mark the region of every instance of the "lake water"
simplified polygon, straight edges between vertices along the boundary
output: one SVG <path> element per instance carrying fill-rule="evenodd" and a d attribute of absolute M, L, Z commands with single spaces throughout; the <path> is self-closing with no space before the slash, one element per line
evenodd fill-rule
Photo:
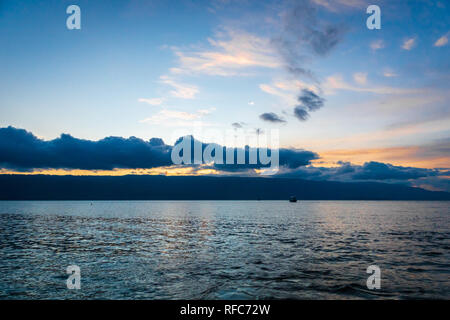
<path fill-rule="evenodd" d="M 367 299 L 450 298 L 450 202 L 302 201 L 295 203 L 283 201 L 83 201 L 1 201 L 0 206 L 0 299 Z M 77 264 L 81 270 L 81 290 L 69 290 L 66 286 L 66 267 Z M 366 287 L 367 269 L 372 264 L 381 268 L 381 290 L 370 290 Z"/>

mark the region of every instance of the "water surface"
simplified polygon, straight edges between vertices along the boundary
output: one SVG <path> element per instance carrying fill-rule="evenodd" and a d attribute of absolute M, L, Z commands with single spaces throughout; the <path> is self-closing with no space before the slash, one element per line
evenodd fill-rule
<path fill-rule="evenodd" d="M 367 299 L 450 298 L 450 243 L 449 202 L 329 201 L 302 201 L 295 203 L 283 201 L 66 201 L 0 201 L 0 299 Z M 66 289 L 66 267 L 77 264 L 81 269 L 81 290 Z M 381 269 L 381 290 L 372 291 L 366 287 L 368 265 L 378 265 Z"/>

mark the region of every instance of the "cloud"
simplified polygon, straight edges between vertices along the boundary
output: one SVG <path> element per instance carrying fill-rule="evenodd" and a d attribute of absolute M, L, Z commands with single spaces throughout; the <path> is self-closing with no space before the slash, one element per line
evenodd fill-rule
<path fill-rule="evenodd" d="M 309 118 L 309 114 L 303 107 L 299 106 L 298 106 L 294 108 L 294 116 L 301 121 L 305 121 Z"/>
<path fill-rule="evenodd" d="M 172 96 L 183 99 L 194 99 L 195 95 L 199 93 L 199 90 L 197 86 L 184 84 L 179 83 L 167 76 L 161 76 L 160 79 L 161 83 L 167 84 L 168 85 L 174 88 L 175 89 L 170 91 L 170 92 Z"/>
<path fill-rule="evenodd" d="M 310 151 L 290 149 L 279 149 L 279 164 L 281 168 L 285 168 L 285 170 L 291 169 L 295 169 L 301 167 L 306 166 L 310 164 L 312 160 L 316 159 L 318 155 Z M 218 170 L 234 172 L 239 171 L 243 172 L 244 174 L 248 174 L 254 172 L 248 170 L 260 169 L 269 167 L 269 165 L 264 165 L 260 163 L 259 155 L 258 154 L 257 164 L 249 164 L 249 154 L 252 148 L 246 147 L 244 150 L 245 154 L 246 164 L 214 164 L 212 167 Z M 238 154 L 235 150 L 235 156 Z"/>
<path fill-rule="evenodd" d="M 311 85 L 299 80 L 294 80 L 291 79 L 287 80 L 280 80 L 274 81 L 270 84 L 260 84 L 259 87 L 263 92 L 279 97 L 285 105 L 293 107 L 298 104 L 298 98 L 299 92 L 303 89 L 307 89 L 314 92 L 320 92 L 320 88 L 316 85 Z"/>
<path fill-rule="evenodd" d="M 260 84 L 259 87 L 262 91 L 271 95 L 277 96 L 281 98 L 285 103 L 290 104 L 291 104 L 295 103 L 295 99 L 293 97 L 291 92 L 287 93 L 280 90 L 272 85 L 266 84 Z"/>
<path fill-rule="evenodd" d="M 347 182 L 359 182 L 366 181 L 375 182 L 398 183 L 407 185 L 424 187 L 428 189 L 432 189 L 434 184 L 435 190 L 443 190 L 450 191 L 448 180 L 444 178 L 449 174 L 447 170 L 431 169 L 397 166 L 390 164 L 379 162 L 372 161 L 359 165 L 355 165 L 348 162 L 339 162 L 337 167 L 323 167 L 307 166 L 299 167 L 293 170 L 286 169 L 280 172 L 278 176 L 282 177 L 297 178 L 312 180 L 321 180 Z M 448 188 L 441 188 L 444 184 Z"/>
<path fill-rule="evenodd" d="M 426 90 L 411 88 L 413 89 L 405 88 L 400 88 L 383 86 L 357 87 L 352 85 L 348 83 L 339 75 L 334 75 L 327 77 L 323 85 L 324 91 L 328 94 L 333 94 L 337 90 L 345 90 L 359 92 L 366 92 L 385 95 L 384 94 L 406 95 L 422 93 Z"/>
<path fill-rule="evenodd" d="M 244 127 L 247 124 L 243 122 L 234 122 L 236 123 L 232 123 L 232 127 L 236 129 L 240 129 Z"/>
<path fill-rule="evenodd" d="M 215 111 L 217 109 L 214 107 L 210 107 L 212 108 L 205 109 L 201 109 L 197 110 L 197 113 L 203 116 L 204 115 L 208 115 Z"/>
<path fill-rule="evenodd" d="M 445 191 L 450 192 L 450 176 L 437 176 L 433 177 L 425 177 L 411 182 L 411 186 L 412 186 L 425 189 L 432 191 Z"/>
<path fill-rule="evenodd" d="M 398 75 L 396 73 L 389 69 L 385 69 L 383 72 L 383 76 L 386 77 L 397 77 Z"/>
<path fill-rule="evenodd" d="M 312 5 L 306 0 L 296 2 L 295 6 L 289 8 L 282 14 L 283 24 L 283 34 L 273 42 L 277 44 L 290 70 L 303 70 L 309 73 L 305 65 L 305 56 L 300 55 L 306 51 L 315 56 L 323 56 L 328 54 L 341 40 L 345 32 L 343 25 L 326 23 L 319 20 L 317 16 L 317 8 Z"/>
<path fill-rule="evenodd" d="M 42 169 L 89 170 L 138 169 L 165 168 L 180 168 L 172 164 L 171 155 L 173 146 L 165 144 L 161 138 L 153 138 L 147 141 L 134 137 L 125 138 L 119 137 L 109 137 L 96 141 L 75 138 L 68 134 L 63 134 L 58 138 L 46 141 L 37 137 L 30 132 L 10 126 L 6 128 L 0 128 L 0 172 L 31 172 Z M 356 181 L 378 181 L 392 183 L 399 183 L 439 190 L 445 190 L 450 191 L 450 169 L 429 169 L 399 166 L 380 162 L 370 161 L 360 165 L 354 165 L 347 162 L 338 162 L 339 166 L 331 167 L 315 167 L 311 166 L 312 161 L 319 160 L 319 155 L 308 150 L 280 148 L 279 153 L 280 172 L 278 177 L 300 178 L 314 180 L 326 180 L 347 182 Z M 240 172 L 244 175 L 252 175 L 254 169 L 259 169 L 267 167 L 258 160 L 256 164 L 249 165 L 249 154 L 252 148 L 247 147 L 234 149 L 235 156 L 239 150 L 244 151 L 246 164 L 209 164 L 210 167 L 223 172 Z M 450 149 L 449 140 L 445 139 L 431 148 L 427 153 L 431 152 L 447 155 Z M 203 151 L 208 145 L 199 141 Z M 215 145 L 223 150 L 226 156 L 225 146 Z M 195 165 L 185 165 L 182 167 L 195 167 Z M 180 138 L 175 144 L 180 143 Z"/>
<path fill-rule="evenodd" d="M 301 105 L 305 107 L 310 111 L 315 111 L 321 108 L 324 104 L 324 99 L 313 92 L 307 89 L 302 89 L 301 94 L 298 98 L 299 102 L 301 102 Z"/>
<path fill-rule="evenodd" d="M 266 93 L 280 98 L 282 104 L 286 106 L 295 106 L 297 102 L 297 100 L 296 96 L 298 93 L 299 88 L 294 88 L 293 90 L 284 88 L 282 89 L 273 84 L 260 84 L 259 87 L 262 91 Z"/>
<path fill-rule="evenodd" d="M 398 166 L 394 166 L 390 164 L 381 163 L 372 161 L 366 163 L 362 166 L 357 168 L 353 174 L 352 178 L 356 180 L 387 180 L 391 179 L 396 180 L 403 180 L 416 179 L 422 177 L 430 176 L 434 176 L 438 174 L 438 170 L 404 167 Z"/>
<path fill-rule="evenodd" d="M 220 10 L 226 9 L 228 7 L 236 8 L 240 8 L 244 7 L 250 3 L 246 0 L 212 0 L 208 1 L 208 5 L 209 3 L 208 11 L 215 13 Z"/>
<path fill-rule="evenodd" d="M 299 80 L 294 80 L 290 79 L 288 80 L 281 80 L 275 81 L 273 82 L 273 86 L 279 89 L 298 93 L 299 90 L 304 89 L 308 89 L 312 91 L 319 91 L 318 87 L 315 85 L 308 84 Z"/>
<path fill-rule="evenodd" d="M 161 139 L 152 139 L 147 141 L 134 137 L 127 138 L 115 137 L 109 137 L 96 141 L 78 139 L 63 133 L 59 138 L 48 141 L 41 140 L 28 131 L 11 127 L 0 128 L 0 167 L 21 171 L 27 171 L 39 168 L 44 169 L 49 168 L 58 169 L 63 168 L 72 169 L 103 170 L 111 170 L 115 168 L 149 168 L 168 165 L 172 164 L 170 156 L 171 147 L 164 144 Z"/>
<path fill-rule="evenodd" d="M 324 105 L 325 99 L 319 96 L 312 91 L 307 89 L 302 89 L 301 93 L 298 98 L 299 103 L 294 109 L 294 116 L 301 121 L 306 121 L 309 117 L 309 112 L 315 111 L 319 109 Z"/>
<path fill-rule="evenodd" d="M 240 172 L 245 175 L 252 174 L 254 173 L 253 169 L 261 169 L 269 167 L 271 164 L 262 164 L 259 157 L 258 149 L 252 147 L 246 146 L 242 148 L 232 148 L 234 159 L 237 159 L 237 155 L 241 153 L 244 154 L 244 164 L 225 164 L 226 162 L 227 147 L 213 143 L 208 146 L 213 148 L 214 146 L 215 152 L 219 152 L 223 155 L 222 160 L 223 164 L 217 163 L 212 163 L 207 167 L 203 166 L 202 169 L 214 169 L 226 172 Z M 279 166 L 287 170 L 294 169 L 311 164 L 311 161 L 320 158 L 315 152 L 299 149 L 291 149 L 281 148 L 278 149 L 279 157 Z M 190 140 L 192 150 L 197 146 L 203 152 L 208 145 L 202 142 L 197 140 L 192 136 L 185 136 L 178 139 L 174 145 L 181 143 L 186 138 Z M 252 151 L 256 151 L 257 158 L 255 164 L 250 164 L 250 154 Z M 261 129 L 257 128 L 255 132 L 258 136 L 264 133 Z M 194 154 L 191 152 L 191 162 L 194 162 Z M 272 151 L 268 149 L 269 157 Z"/>
<path fill-rule="evenodd" d="M 312 2 L 325 8 L 331 11 L 338 11 L 341 9 L 350 9 L 361 8 L 366 4 L 364 0 L 312 0 Z"/>
<path fill-rule="evenodd" d="M 333 146 L 340 142 L 334 139 L 327 142 L 334 148 L 330 150 L 323 149 L 320 154 L 321 156 L 320 164 L 326 164 L 326 166 L 332 166 L 339 161 L 352 162 L 358 164 L 371 161 L 384 162 L 388 162 L 394 165 L 399 165 L 412 167 L 431 168 L 444 168 L 449 167 L 450 159 L 450 139 L 441 141 L 437 141 L 421 145 L 416 145 L 389 147 L 376 147 L 337 149 Z M 392 138 L 395 134 L 396 129 L 386 131 L 385 135 L 387 139 Z M 369 145 L 370 141 L 357 138 L 359 144 Z M 312 141 L 311 145 L 319 145 L 321 141 Z M 379 135 L 376 131 L 372 134 L 375 136 Z M 350 138 L 345 141 L 353 139 Z"/>
<path fill-rule="evenodd" d="M 353 73 L 353 78 L 356 83 L 360 85 L 365 85 L 367 82 L 367 73 L 359 72 L 354 74 Z"/>
<path fill-rule="evenodd" d="M 347 162 L 339 163 L 339 166 L 333 167 L 313 167 L 301 168 L 297 170 L 287 171 L 281 174 L 283 176 L 294 176 L 304 178 L 310 178 L 314 180 L 330 180 L 347 182 L 354 181 L 375 181 L 398 180 L 406 180 L 422 178 L 423 177 L 436 176 L 440 174 L 439 170 L 435 169 L 428 169 L 405 167 L 371 161 L 372 162 L 367 162 L 362 165 L 354 165 Z"/>
<path fill-rule="evenodd" d="M 437 40 L 436 41 L 434 44 L 435 47 L 440 47 L 444 46 L 448 44 L 448 37 L 449 33 L 448 33 L 444 35 Z"/>
<path fill-rule="evenodd" d="M 297 2 L 282 13 L 283 33 L 277 37 L 273 39 L 273 43 L 278 49 L 288 72 L 297 78 L 305 78 L 315 83 L 318 88 L 318 93 L 315 93 L 316 97 L 321 90 L 316 76 L 313 71 L 309 69 L 310 62 L 315 58 L 325 56 L 331 52 L 342 39 L 346 29 L 342 24 L 333 24 L 326 22 L 320 20 L 317 15 L 317 7 L 312 5 L 311 1 L 303 0 Z M 296 106 L 294 110 L 294 114 L 298 119 L 305 121 L 308 117 L 307 111 L 308 107 Z M 329 1 L 315 1 L 316 4 L 329 6 Z M 278 93 L 271 88 L 266 87 L 263 89 L 272 89 L 272 94 Z M 301 98 L 304 93 L 300 93 L 299 100 Z M 345 0 L 340 2 L 350 3 Z"/>
<path fill-rule="evenodd" d="M 211 108 L 209 109 L 198 109 L 196 113 L 191 113 L 183 111 L 164 109 L 160 111 L 154 115 L 150 117 L 140 121 L 140 122 L 145 123 L 160 124 L 165 125 L 176 126 L 178 125 L 182 126 L 191 124 L 189 123 L 196 120 L 201 120 L 202 117 L 209 114 L 215 110 L 215 108 Z M 172 120 L 179 120 L 178 122 Z"/>
<path fill-rule="evenodd" d="M 254 101 L 250 101 L 249 100 L 248 105 L 254 106 L 252 105 L 255 105 Z"/>
<path fill-rule="evenodd" d="M 167 145 L 159 138 L 153 138 L 147 141 L 134 137 L 127 138 L 117 137 L 109 137 L 96 141 L 79 139 L 67 134 L 63 134 L 58 138 L 48 141 L 40 139 L 28 131 L 11 127 L 0 128 L 0 168 L 17 171 L 32 171 L 36 169 L 69 169 L 92 170 L 135 169 L 142 169 L 173 166 L 171 155 L 173 146 Z M 298 149 L 288 149 L 280 148 L 279 153 L 279 160 L 280 166 L 291 169 L 310 164 L 312 160 L 317 159 L 318 155 L 314 152 Z M 251 147 L 247 146 L 243 149 L 234 149 L 236 154 L 237 150 L 243 150 L 246 157 L 245 164 L 213 164 L 214 167 L 224 171 L 245 171 L 267 167 L 259 161 L 253 165 L 248 164 Z M 208 144 L 199 141 L 203 151 Z M 226 147 L 217 145 L 220 149 Z M 197 140 L 191 139 L 192 144 Z M 175 144 L 180 143 L 181 138 Z"/>
<path fill-rule="evenodd" d="M 280 67 L 279 59 L 276 52 L 270 44 L 270 39 L 254 35 L 243 31 L 228 28 L 216 33 L 215 38 L 209 38 L 208 40 L 210 47 L 202 50 L 198 50 L 190 51 L 177 48 L 174 49 L 179 61 L 179 66 L 170 70 L 175 74 L 202 74 L 222 76 L 246 75 L 245 71 L 252 67 L 275 68 Z"/>
<path fill-rule="evenodd" d="M 409 39 L 405 39 L 402 45 L 402 49 L 406 50 L 410 50 L 415 46 L 416 42 L 416 38 L 407 38 Z"/>
<path fill-rule="evenodd" d="M 162 104 L 164 100 L 163 98 L 154 98 L 150 99 L 144 98 L 140 98 L 139 97 L 138 102 L 141 102 L 156 106 Z"/>
<path fill-rule="evenodd" d="M 383 49 L 385 46 L 385 44 L 383 40 L 381 39 L 377 40 L 375 40 L 370 43 L 370 48 L 375 51 L 378 50 Z"/>
<path fill-rule="evenodd" d="M 282 148 L 278 150 L 279 154 L 279 166 L 285 170 L 294 170 L 301 167 L 306 166 L 311 164 L 311 161 L 318 158 L 317 154 L 310 151 L 298 149 L 286 149 Z M 270 165 L 261 164 L 259 157 L 259 152 L 257 155 L 257 164 L 249 164 L 249 155 L 252 150 L 258 150 L 247 146 L 245 148 L 235 149 L 234 154 L 235 159 L 236 159 L 238 152 L 244 152 L 245 156 L 245 164 L 212 164 L 211 167 L 212 168 L 226 172 L 232 172 L 241 171 L 244 175 L 252 174 L 254 169 L 261 169 L 269 167 Z M 223 149 L 224 158 L 226 153 L 225 149 Z M 269 157 L 271 153 L 269 149 Z M 224 147 L 220 146 L 218 147 L 222 148 Z"/>
<path fill-rule="evenodd" d="M 289 168 L 293 169 L 305 166 L 310 164 L 312 160 L 318 159 L 319 155 L 313 152 L 305 150 L 299 149 L 288 149 L 283 148 L 279 149 L 280 161 L 280 166 Z"/>
<path fill-rule="evenodd" d="M 272 112 L 268 112 L 270 113 L 264 113 L 259 116 L 263 121 L 265 121 L 275 123 L 284 123 L 287 121 L 285 120 L 276 114 Z"/>

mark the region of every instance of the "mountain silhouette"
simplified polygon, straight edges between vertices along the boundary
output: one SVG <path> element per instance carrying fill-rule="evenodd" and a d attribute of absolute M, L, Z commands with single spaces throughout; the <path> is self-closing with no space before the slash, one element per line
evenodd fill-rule
<path fill-rule="evenodd" d="M 116 176 L 63 176 L 41 175 L 0 175 L 0 200 L 258 200 L 288 200 L 290 196 L 295 195 L 298 200 L 450 200 L 450 192 L 437 192 L 395 184 L 364 182 L 355 182 L 349 183 L 326 181 L 315 181 L 286 178 L 238 177 L 186 176 L 150 176 L 138 175 Z"/>

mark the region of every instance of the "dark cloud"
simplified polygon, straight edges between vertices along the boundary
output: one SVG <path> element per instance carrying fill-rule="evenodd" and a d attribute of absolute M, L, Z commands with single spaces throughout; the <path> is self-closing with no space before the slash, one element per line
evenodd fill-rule
<path fill-rule="evenodd" d="M 443 179 L 443 177 L 448 175 L 448 171 L 443 170 L 397 166 L 389 164 L 371 161 L 361 165 L 353 165 L 349 163 L 340 163 L 340 166 L 334 167 L 298 167 L 297 169 L 280 171 L 279 177 L 283 177 L 298 178 L 312 180 L 321 180 L 347 182 L 357 182 L 366 181 L 377 182 L 398 183 L 411 186 L 416 186 L 425 187 L 429 189 L 443 190 L 450 191 L 446 186 L 449 186 L 448 179 Z"/>
<path fill-rule="evenodd" d="M 41 140 L 28 131 L 11 127 L 0 128 L 0 166 L 9 169 L 18 170 L 45 169 L 50 168 L 57 169 L 61 168 L 70 169 L 103 170 L 110 170 L 116 168 L 148 168 L 171 165 L 172 163 L 170 155 L 171 147 L 164 144 L 161 139 L 155 138 L 148 141 L 133 137 L 127 139 L 119 137 L 108 137 L 98 141 L 94 141 L 78 139 L 63 133 L 59 138 L 48 141 Z"/>
<path fill-rule="evenodd" d="M 436 176 L 432 176 L 430 177 L 426 177 L 419 179 L 416 180 L 411 183 L 411 186 L 418 187 L 429 190 L 434 191 L 445 191 L 450 192 L 450 179 L 446 178 L 447 177 Z"/>
<path fill-rule="evenodd" d="M 370 180 L 372 181 L 395 180 L 407 180 L 440 175 L 441 174 L 446 174 L 436 169 L 431 169 L 408 167 L 396 166 L 389 164 L 371 161 L 372 162 L 367 162 L 362 165 L 353 165 L 349 163 L 340 163 L 340 166 L 334 167 L 314 167 L 302 168 L 299 170 L 281 173 L 284 175 L 289 176 L 294 176 L 306 178 L 309 177 L 320 180 L 356 181 Z"/>
<path fill-rule="evenodd" d="M 0 129 L 0 168 L 18 171 L 31 171 L 35 169 L 74 169 L 97 170 L 111 170 L 117 168 L 133 169 L 172 166 L 171 154 L 173 147 L 165 144 L 162 139 L 154 138 L 147 141 L 134 137 L 127 138 L 115 137 L 109 137 L 96 141 L 77 139 L 65 133 L 56 139 L 45 141 L 22 129 L 8 127 Z M 336 167 L 313 167 L 309 166 L 312 160 L 319 159 L 319 155 L 308 150 L 280 148 L 279 153 L 279 161 L 280 169 L 278 177 L 297 178 L 312 180 L 325 180 L 346 182 L 359 181 L 376 181 L 401 184 L 422 187 L 432 190 L 445 190 L 450 191 L 450 184 L 447 178 L 450 174 L 449 169 L 429 169 L 397 166 L 378 162 L 368 162 L 363 165 L 353 165 L 349 163 L 341 163 Z M 235 160 L 239 151 L 244 154 L 245 164 L 222 164 L 212 163 L 210 167 L 224 172 L 237 173 L 243 175 L 251 175 L 254 169 L 265 168 L 269 166 L 261 163 L 258 151 L 256 164 L 249 164 L 250 152 L 256 150 L 247 146 L 242 149 L 233 149 L 233 155 Z M 208 145 L 190 137 L 194 149 L 194 141 L 201 146 L 202 153 Z M 215 144 L 218 150 L 222 150 L 224 155 L 223 162 L 226 163 L 226 147 Z M 438 145 L 443 151 L 448 151 L 447 140 Z M 271 157 L 272 152 L 269 148 L 267 156 Z M 195 169 L 199 165 L 187 164 Z M 175 144 L 182 142 L 181 137 Z"/>
<path fill-rule="evenodd" d="M 305 49 L 310 55 L 317 56 L 323 56 L 329 53 L 342 39 L 346 29 L 342 24 L 332 24 L 319 20 L 317 13 L 317 7 L 312 4 L 310 0 L 296 0 L 294 4 L 287 9 L 282 16 L 283 22 L 283 34 L 280 38 L 284 41 L 280 42 L 284 50 L 286 60 L 295 63 L 288 65 L 294 68 L 299 67 L 304 69 L 305 53 Z"/>
<path fill-rule="evenodd" d="M 234 122 L 236 123 L 232 123 L 232 127 L 236 129 L 238 129 L 243 128 L 246 124 L 243 122 Z"/>
<path fill-rule="evenodd" d="M 388 164 L 376 162 L 366 162 L 353 176 L 353 179 L 360 180 L 402 180 L 415 179 L 428 176 L 434 176 L 438 174 L 437 170 L 407 167 L 395 166 Z"/>
<path fill-rule="evenodd" d="M 324 104 L 325 99 L 319 96 L 311 90 L 303 89 L 300 94 L 298 98 L 299 103 L 294 109 L 294 116 L 301 121 L 306 121 L 309 117 L 309 112 L 315 111 L 321 108 Z"/>
<path fill-rule="evenodd" d="M 319 159 L 319 155 L 313 152 L 305 150 L 297 149 L 285 149 L 281 148 L 283 149 L 279 149 L 280 161 L 280 166 L 289 168 L 293 169 L 305 166 L 311 164 L 311 161 L 314 160 Z"/>
<path fill-rule="evenodd" d="M 195 148 L 201 148 L 202 154 L 207 146 L 214 146 L 215 149 L 223 155 L 222 160 L 223 164 L 217 163 L 212 164 L 208 167 L 226 172 L 240 172 L 244 174 L 251 174 L 250 170 L 257 169 L 268 168 L 271 164 L 262 164 L 260 160 L 258 149 L 247 146 L 244 148 L 229 148 L 216 144 L 207 144 L 200 141 L 191 136 L 184 137 L 180 137 L 175 143 L 176 145 L 182 142 L 185 138 L 189 139 L 191 150 Z M 279 166 L 288 169 L 294 169 L 311 164 L 311 161 L 319 158 L 319 155 L 311 151 L 299 149 L 291 149 L 282 148 L 278 149 L 279 155 Z M 226 158 L 227 150 L 233 150 L 233 159 L 235 159 L 235 164 L 226 164 Z M 250 154 L 253 150 L 257 154 L 256 164 L 250 164 Z M 239 153 L 244 154 L 244 164 L 240 164 L 236 163 L 238 158 Z M 194 163 L 194 154 L 191 153 L 190 163 Z M 272 154 L 272 150 L 268 149 L 267 153 L 270 158 Z M 211 155 L 215 158 L 215 150 Z"/>
<path fill-rule="evenodd" d="M 265 121 L 275 123 L 282 123 L 286 122 L 285 120 L 276 114 L 271 112 L 269 113 L 264 113 L 260 115 L 260 118 Z"/>
<path fill-rule="evenodd" d="M 294 113 L 295 117 L 302 121 L 306 121 L 308 119 L 309 115 L 309 114 L 303 107 L 299 106 L 298 106 L 294 108 Z"/>
<path fill-rule="evenodd" d="M 295 1 L 282 13 L 283 33 L 272 41 L 276 46 L 286 66 L 286 70 L 295 77 L 306 78 L 315 82 L 321 93 L 320 83 L 315 74 L 308 66 L 317 57 L 323 57 L 333 50 L 342 39 L 346 29 L 342 24 L 332 24 L 322 21 L 318 18 L 317 9 L 309 0 Z M 295 107 L 294 114 L 299 120 L 303 121 L 307 120 L 309 116 L 309 112 L 314 111 L 320 108 L 324 105 L 324 99 L 317 94 L 308 90 L 304 90 L 300 93 L 298 98 L 301 104 Z"/>
<path fill-rule="evenodd" d="M 173 165 L 171 157 L 173 146 L 167 145 L 159 138 L 153 138 L 147 141 L 134 137 L 127 138 L 115 137 L 109 137 L 96 141 L 78 139 L 64 133 L 57 139 L 46 141 L 38 138 L 26 130 L 9 127 L 0 129 L 0 168 L 18 171 L 31 171 L 35 169 L 73 169 L 96 170 L 110 170 L 118 168 L 136 169 L 141 168 L 150 168 Z M 310 151 L 294 149 L 279 149 L 279 160 L 280 166 L 292 169 L 309 164 L 311 160 L 319 158 L 317 154 Z M 214 168 L 226 171 L 242 171 L 267 167 L 260 162 L 259 155 L 256 164 L 249 164 L 251 148 L 247 146 L 245 149 L 234 149 L 235 160 L 239 151 L 245 153 L 245 164 L 213 164 Z M 191 140 L 191 150 L 194 150 L 194 143 L 199 144 L 203 153 L 207 145 L 212 145 L 223 151 L 223 162 L 226 163 L 226 148 L 217 144 L 207 144 L 188 136 Z M 177 140 L 175 146 L 182 141 L 183 137 Z M 190 162 L 193 163 L 194 152 Z M 269 157 L 272 151 L 268 150 Z"/>
<path fill-rule="evenodd" d="M 324 104 L 325 99 L 319 96 L 313 92 L 309 90 L 305 89 L 303 89 L 300 96 L 299 95 L 298 100 L 301 104 L 303 106 L 309 110 L 310 111 L 315 111 L 321 108 Z"/>
<path fill-rule="evenodd" d="M 279 149 L 279 164 L 280 168 L 294 169 L 311 164 L 311 161 L 320 158 L 317 154 L 313 152 L 305 150 L 287 149 Z M 271 165 L 264 165 L 260 163 L 259 152 L 257 155 L 257 164 L 249 164 L 249 154 L 252 149 L 246 145 L 245 149 L 238 149 L 234 151 L 234 156 L 236 160 L 238 152 L 244 150 L 245 154 L 245 164 L 214 164 L 213 167 L 219 170 L 233 172 L 240 171 L 247 174 L 249 169 L 258 169 L 267 168 Z M 271 157 L 271 150 L 268 150 L 268 156 Z"/>

